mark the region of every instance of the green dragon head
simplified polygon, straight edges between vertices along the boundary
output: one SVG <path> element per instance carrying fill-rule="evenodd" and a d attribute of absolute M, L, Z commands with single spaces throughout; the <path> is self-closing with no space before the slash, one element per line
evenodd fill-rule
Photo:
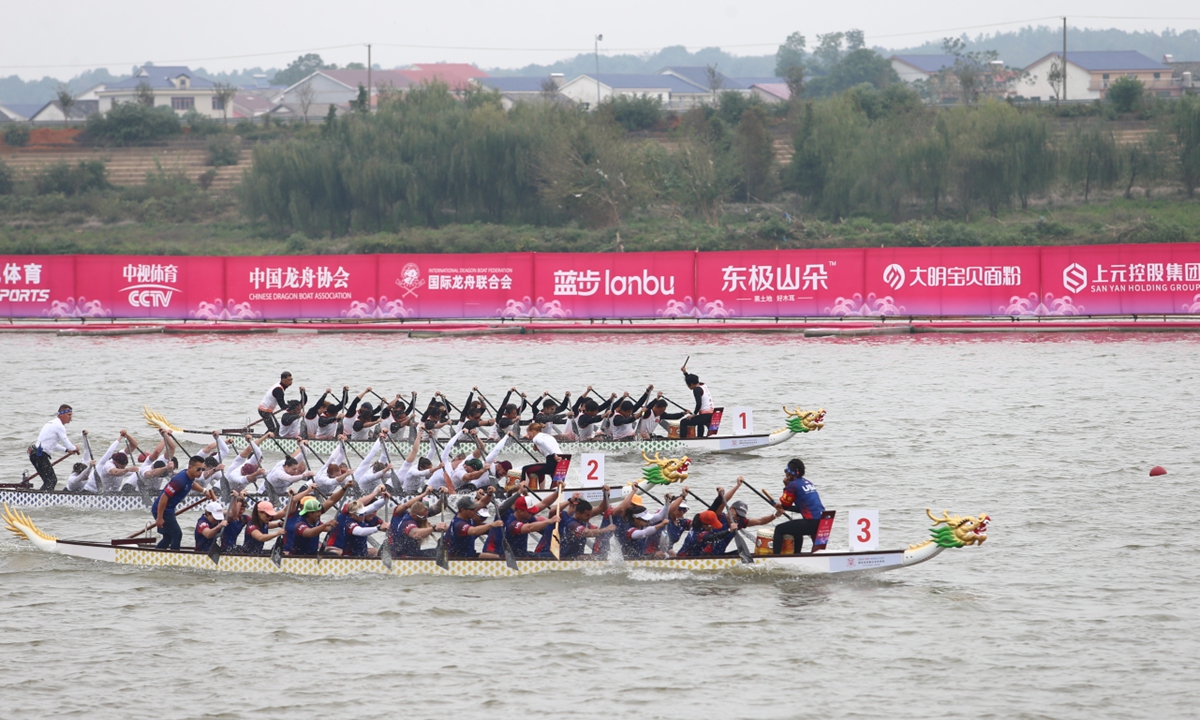
<path fill-rule="evenodd" d="M 934 524 L 930 531 L 933 542 L 943 548 L 959 548 L 971 545 L 980 545 L 988 538 L 986 533 L 990 517 L 982 512 L 978 518 L 971 516 L 962 517 L 958 516 L 949 516 L 948 511 L 944 511 L 941 518 L 936 517 L 927 509 L 927 514 Z"/>
<path fill-rule="evenodd" d="M 649 458 L 643 450 L 643 457 L 648 466 L 643 469 L 643 481 L 653 484 L 667 484 L 687 480 L 690 460 L 687 456 L 675 459 L 662 459 L 657 451 L 654 459 Z"/>
<path fill-rule="evenodd" d="M 815 411 L 803 411 L 798 407 L 793 410 L 789 410 L 786 405 L 782 407 L 788 416 L 787 423 L 787 428 L 793 433 L 803 433 L 822 429 L 824 425 L 823 420 L 827 411 L 823 409 L 819 409 Z"/>

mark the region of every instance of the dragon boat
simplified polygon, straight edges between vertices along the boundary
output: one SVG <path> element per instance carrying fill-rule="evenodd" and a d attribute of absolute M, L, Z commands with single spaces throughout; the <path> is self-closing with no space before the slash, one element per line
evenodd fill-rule
<path fill-rule="evenodd" d="M 721 434 L 699 437 L 655 437 L 626 440 L 601 440 L 575 441 L 559 438 L 563 453 L 602 453 L 619 454 L 645 452 L 672 453 L 744 453 L 780 444 L 800 434 L 818 431 L 824 427 L 825 409 L 806 411 L 799 408 L 791 409 L 783 406 L 787 419 L 784 427 L 769 433 L 749 434 L 745 435 Z M 212 433 L 179 428 L 151 409 L 145 407 L 144 416 L 150 426 L 188 435 L 208 436 L 205 442 L 211 441 Z M 320 455 L 327 455 L 337 448 L 339 441 L 335 439 L 307 439 L 307 448 Z M 266 446 L 290 454 L 296 452 L 298 440 L 291 438 L 274 438 Z M 520 439 L 506 445 L 501 455 L 527 457 L 526 453 L 519 445 L 531 448 L 528 441 Z M 220 433 L 234 447 L 243 437 L 249 428 L 223 429 Z M 346 441 L 347 448 L 364 455 L 375 440 Z M 406 454 L 412 446 L 407 440 L 397 440 L 392 451 L 402 451 Z M 474 449 L 474 440 L 461 439 L 457 445 Z M 429 441 L 421 442 L 420 452 L 424 456 L 429 450 Z M 484 448 L 491 449 L 495 440 L 483 440 Z M 439 442 L 443 443 L 449 438 L 440 438 Z"/>
<path fill-rule="evenodd" d="M 264 555 L 211 554 L 186 550 L 174 551 L 153 549 L 151 537 L 133 545 L 127 540 L 104 542 L 61 540 L 39 528 L 27 515 L 4 506 L 6 529 L 43 552 L 117 564 L 145 567 L 174 567 L 198 569 L 221 573 L 280 574 L 310 576 L 341 576 L 361 574 L 503 577 L 605 568 L 644 568 L 654 570 L 721 571 L 753 570 L 822 575 L 863 575 L 913 566 L 927 561 L 947 550 L 980 545 L 987 539 L 988 515 L 956 517 L 944 512 L 940 518 L 925 510 L 932 522 L 929 539 L 902 549 L 862 552 L 819 552 L 807 554 L 736 554 L 678 558 L 624 560 L 617 558 L 568 560 L 521 558 L 511 559 L 446 559 L 373 557 L 353 558 L 331 557 L 283 557 Z"/>
<path fill-rule="evenodd" d="M 51 491 L 43 491 L 39 489 L 9 486 L 0 489 L 0 502 L 13 507 L 30 509 L 35 508 L 60 507 L 91 510 L 127 511 L 148 509 L 149 505 L 141 495 L 133 494 L 72 492 L 63 490 Z"/>

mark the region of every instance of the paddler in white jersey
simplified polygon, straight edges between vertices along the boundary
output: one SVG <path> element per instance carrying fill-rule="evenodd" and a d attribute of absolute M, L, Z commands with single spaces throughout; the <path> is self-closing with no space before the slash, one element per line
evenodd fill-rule
<path fill-rule="evenodd" d="M 206 458 L 206 466 L 210 459 L 215 459 L 217 464 L 222 466 L 220 470 L 213 473 L 212 484 L 220 489 L 220 482 L 223 478 L 233 493 L 242 492 L 249 486 L 254 493 L 259 490 L 257 480 L 267 474 L 262 468 L 262 453 L 250 434 L 243 435 L 248 446 L 239 453 L 235 453 L 215 429 L 212 433 L 214 438 L 215 450 L 210 458 Z M 203 450 L 207 453 L 214 445 L 210 445 Z"/>
<path fill-rule="evenodd" d="M 65 424 L 69 423 L 73 416 L 73 410 L 70 405 L 64 404 L 59 407 L 55 417 L 44 425 L 35 443 L 27 449 L 31 463 L 43 481 L 41 491 L 54 491 L 58 479 L 52 466 L 51 453 L 60 451 L 75 454 L 81 452 L 71 442 L 66 434 Z"/>
<path fill-rule="evenodd" d="M 305 406 L 307 402 L 306 389 L 302 385 L 299 389 L 301 399 L 288 401 L 282 414 L 279 419 L 279 437 L 284 438 L 297 439 L 303 436 L 302 431 L 305 424 Z"/>
<path fill-rule="evenodd" d="M 94 474 L 94 468 L 97 462 L 91 457 L 90 453 L 85 446 L 82 453 L 82 461 L 74 463 L 71 473 L 67 481 L 66 490 L 72 492 L 83 492 Z M 85 430 L 81 434 L 86 437 L 89 431 Z"/>
<path fill-rule="evenodd" d="M 531 441 L 535 449 L 534 455 L 545 455 L 545 462 L 524 466 L 521 471 L 521 477 L 537 485 L 535 489 L 541 489 L 544 477 L 548 475 L 552 478 L 556 468 L 561 449 L 556 439 L 543 430 L 547 427 L 541 423 L 534 422 L 528 427 L 526 433 L 526 438 Z"/>
<path fill-rule="evenodd" d="M 285 392 L 291 385 L 293 381 L 292 375 L 288 370 L 281 373 L 279 383 L 268 390 L 261 401 L 258 410 L 268 432 L 279 434 L 279 425 L 274 415 L 275 412 L 286 405 Z"/>
<path fill-rule="evenodd" d="M 307 441 L 299 440 L 297 450 L 291 455 L 287 456 L 273 467 L 267 474 L 265 481 L 280 495 L 286 493 L 288 487 L 295 482 L 313 477 L 313 472 L 307 470 L 304 464 L 299 458 Z"/>

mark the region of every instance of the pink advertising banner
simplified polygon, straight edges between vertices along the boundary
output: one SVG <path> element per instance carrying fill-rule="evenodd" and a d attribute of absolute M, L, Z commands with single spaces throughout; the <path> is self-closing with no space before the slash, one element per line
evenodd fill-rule
<path fill-rule="evenodd" d="M 519 253 L 423 255 L 337 255 L 279 257 L 0 256 L 0 317 L 83 317 L 249 320 L 372 318 L 388 319 L 551 318 L 559 319 L 892 316 L 1043 316 L 1200 313 L 1200 243 L 1055 247 L 823 249 L 738 252 L 584 253 Z"/>

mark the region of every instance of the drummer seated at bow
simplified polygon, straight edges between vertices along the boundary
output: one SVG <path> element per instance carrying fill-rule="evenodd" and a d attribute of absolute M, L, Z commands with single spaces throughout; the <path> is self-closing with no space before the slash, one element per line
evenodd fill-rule
<path fill-rule="evenodd" d="M 711 424 L 715 407 L 712 397 L 706 384 L 702 383 L 696 374 L 688 373 L 685 364 L 681 369 L 684 375 L 685 383 L 693 395 L 695 402 L 695 409 L 679 423 L 680 437 L 688 437 L 689 428 L 695 428 L 696 438 L 706 435 Z"/>
<path fill-rule="evenodd" d="M 805 476 L 806 468 L 802 460 L 794 457 L 785 467 L 783 480 L 784 490 L 775 506 L 779 513 L 790 512 L 801 514 L 802 519 L 795 519 L 784 522 L 775 527 L 772 546 L 774 554 L 781 554 L 785 537 L 792 537 L 794 544 L 794 553 L 799 555 L 802 549 L 804 536 L 809 536 L 815 542 L 821 516 L 824 512 L 825 508 L 815 487 Z M 815 547 L 810 552 L 816 552 Z"/>

